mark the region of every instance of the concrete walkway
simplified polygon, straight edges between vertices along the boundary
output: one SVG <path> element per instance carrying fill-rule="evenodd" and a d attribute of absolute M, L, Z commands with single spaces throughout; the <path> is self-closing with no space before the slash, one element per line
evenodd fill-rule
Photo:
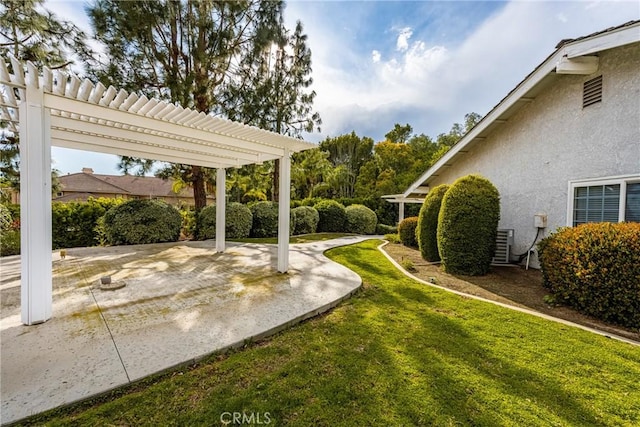
<path fill-rule="evenodd" d="M 1 259 L 0 288 L 1 307 L 0 360 L 1 423 L 7 423 L 106 391 L 180 364 L 189 363 L 217 351 L 271 334 L 332 307 L 359 288 L 362 280 L 355 273 L 325 257 L 322 252 L 330 248 L 358 242 L 371 238 L 355 236 L 326 241 L 290 246 L 290 272 L 285 275 L 277 273 L 276 245 L 229 244 L 226 253 L 215 254 L 215 241 L 191 242 L 118 247 L 69 249 L 64 261 L 54 252 L 53 318 L 45 323 L 34 326 L 23 326 L 20 321 L 20 257 L 9 257 Z M 113 282 L 126 282 L 126 287 L 113 291 L 99 290 L 99 278 L 111 274 Z"/>

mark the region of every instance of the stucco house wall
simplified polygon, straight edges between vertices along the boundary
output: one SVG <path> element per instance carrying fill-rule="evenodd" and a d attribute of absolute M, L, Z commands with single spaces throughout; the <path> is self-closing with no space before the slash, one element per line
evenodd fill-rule
<path fill-rule="evenodd" d="M 547 214 L 547 226 L 540 238 L 567 224 L 568 191 L 569 181 L 625 175 L 640 175 L 640 43 L 629 45 L 601 52 L 599 70 L 591 75 L 562 75 L 507 121 L 490 134 L 487 139 L 471 148 L 468 153 L 440 172 L 430 184 L 431 188 L 443 183 L 451 183 L 459 177 L 472 173 L 482 174 L 495 184 L 501 194 L 501 219 L 498 228 L 515 229 L 515 239 L 512 254 L 525 253 L 536 236 L 537 229 L 534 225 L 534 214 L 541 213 Z M 602 102 L 582 108 L 583 83 L 599 75 L 603 76 Z M 539 266 L 534 255 L 532 266 Z"/>

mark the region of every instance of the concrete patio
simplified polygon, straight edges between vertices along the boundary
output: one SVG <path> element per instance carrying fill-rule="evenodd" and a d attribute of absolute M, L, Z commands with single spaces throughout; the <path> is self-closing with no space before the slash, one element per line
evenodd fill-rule
<path fill-rule="evenodd" d="M 69 249 L 65 260 L 54 252 L 53 275 L 53 318 L 45 323 L 33 326 L 23 326 L 20 317 L 20 256 L 1 258 L 0 292 L 1 304 L 0 337 L 1 423 L 7 423 L 106 391 L 180 364 L 189 363 L 215 352 L 272 334 L 304 319 L 325 311 L 351 295 L 361 284 L 360 276 L 323 256 L 323 252 L 330 248 L 358 242 L 371 237 L 352 237 L 290 246 L 290 269 L 288 274 L 277 273 L 277 245 L 229 244 L 226 253 L 215 253 L 215 241 L 190 242 L 118 247 Z M 113 282 L 127 283 L 122 289 L 108 291 L 99 289 L 100 276 L 111 275 Z"/>

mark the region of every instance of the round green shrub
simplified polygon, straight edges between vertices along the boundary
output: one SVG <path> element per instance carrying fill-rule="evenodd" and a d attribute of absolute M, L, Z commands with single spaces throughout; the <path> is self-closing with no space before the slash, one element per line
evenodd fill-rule
<path fill-rule="evenodd" d="M 226 204 L 225 219 L 225 238 L 236 239 L 249 237 L 251 231 L 253 220 L 253 216 L 250 209 L 242 203 L 234 202 Z M 216 237 L 216 205 L 209 205 L 201 210 L 198 216 L 199 225 L 198 227 L 200 239 L 211 239 Z"/>
<path fill-rule="evenodd" d="M 409 217 L 400 222 L 398 229 L 398 233 L 401 241 L 403 245 L 414 248 L 418 246 L 416 239 L 416 230 L 418 222 L 418 217 Z"/>
<path fill-rule="evenodd" d="M 440 261 L 440 257 L 438 251 L 437 236 L 438 218 L 441 206 L 441 203 L 445 193 L 449 189 L 448 185 L 444 184 L 435 187 L 428 193 L 421 207 L 416 232 L 416 237 L 422 258 L 430 262 Z"/>
<path fill-rule="evenodd" d="M 343 232 L 345 227 L 346 219 L 346 213 L 343 205 L 333 200 L 322 200 L 313 207 L 318 211 L 319 217 L 319 221 L 317 229 L 318 232 Z"/>
<path fill-rule="evenodd" d="M 310 206 L 300 206 L 293 209 L 292 210 L 294 214 L 295 220 L 294 230 L 293 234 L 296 235 L 316 233 L 317 227 L 319 220 L 319 216 L 318 211 L 314 208 Z"/>
<path fill-rule="evenodd" d="M 468 175 L 457 179 L 445 194 L 441 206 L 438 220 L 437 235 L 438 248 L 444 269 L 447 273 L 467 275 L 484 275 L 489 271 L 490 265 L 495 252 L 497 229 L 500 216 L 500 199 L 498 190 L 490 181 L 479 175 Z"/>
<path fill-rule="evenodd" d="M 253 237 L 261 238 L 268 237 L 273 237 L 277 236 L 278 230 L 278 206 L 275 202 L 267 201 L 262 201 L 256 203 L 251 206 L 251 212 L 253 216 L 253 223 L 250 234 Z"/>
<path fill-rule="evenodd" d="M 590 223 L 571 228 L 562 228 L 544 239 L 538 244 L 539 258 L 543 275 L 544 285 L 552 291 L 555 301 L 568 305 L 586 314 L 610 322 L 633 328 L 640 328 L 640 223 Z"/>
<path fill-rule="evenodd" d="M 351 233 L 362 234 L 375 234 L 377 222 L 377 217 L 374 211 L 363 205 L 357 204 L 348 206 L 345 210 L 346 216 L 346 231 Z"/>
<path fill-rule="evenodd" d="M 156 200 L 139 199 L 141 200 L 131 200 L 108 210 L 105 215 L 104 225 L 105 233 L 108 243 L 113 245 L 142 244 L 177 241 L 180 235 L 182 219 L 178 210 L 164 202 Z"/>

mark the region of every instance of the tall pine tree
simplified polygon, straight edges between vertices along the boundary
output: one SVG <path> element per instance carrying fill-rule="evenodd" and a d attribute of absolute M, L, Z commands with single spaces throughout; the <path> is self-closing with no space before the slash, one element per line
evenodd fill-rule
<path fill-rule="evenodd" d="M 272 34 L 279 28 L 283 6 L 282 1 L 257 1 L 170 0 L 125 2 L 114 0 L 98 0 L 87 9 L 97 39 L 105 45 L 105 53 L 96 59 L 88 58 L 89 67 L 100 81 L 177 103 L 184 107 L 207 113 L 224 113 L 221 103 L 226 84 L 236 71 L 238 58 L 262 46 L 270 45 Z M 164 176 L 173 176 L 192 186 L 197 211 L 206 205 L 206 181 L 209 171 L 199 166 L 174 165 L 162 172 Z"/>
<path fill-rule="evenodd" d="M 302 23 L 298 21 L 294 31 L 287 30 L 280 20 L 277 32 L 273 34 L 273 42 L 267 45 L 257 45 L 242 58 L 238 74 L 228 85 L 223 108 L 230 119 L 248 123 L 277 133 L 300 138 L 304 132 L 320 131 L 319 127 L 321 123 L 319 113 L 311 111 L 316 93 L 310 89 L 313 82 L 311 75 L 311 51 L 306 44 L 307 36 L 303 31 Z M 279 176 L 279 161 L 275 160 L 273 170 L 272 199 L 278 202 Z"/>

